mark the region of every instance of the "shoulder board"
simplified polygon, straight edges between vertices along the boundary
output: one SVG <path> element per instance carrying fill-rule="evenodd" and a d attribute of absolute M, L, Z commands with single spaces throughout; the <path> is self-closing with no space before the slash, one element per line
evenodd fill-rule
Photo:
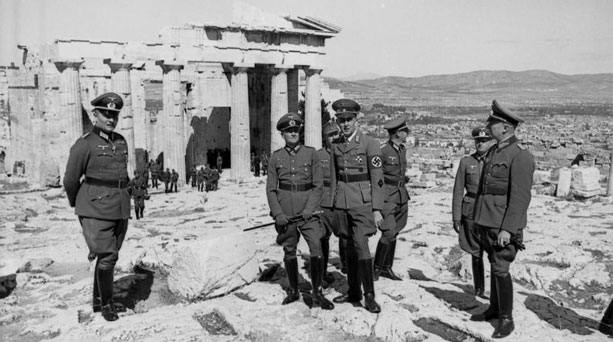
<path fill-rule="evenodd" d="M 387 142 L 380 144 L 380 148 L 384 148 L 387 144 Z"/>
<path fill-rule="evenodd" d="M 528 148 L 524 145 L 520 143 L 518 143 L 517 146 L 520 150 L 524 150 Z"/>
<path fill-rule="evenodd" d="M 283 150 L 285 148 L 283 147 L 282 147 L 278 149 L 273 152 L 273 153 L 277 153 Z"/>
<path fill-rule="evenodd" d="M 306 147 L 304 148 L 315 150 L 315 148 L 310 146 L 303 145 L 303 147 Z"/>
<path fill-rule="evenodd" d="M 80 137 L 83 138 L 81 139 L 88 137 L 91 133 L 92 132 L 88 132 L 86 133 Z"/>

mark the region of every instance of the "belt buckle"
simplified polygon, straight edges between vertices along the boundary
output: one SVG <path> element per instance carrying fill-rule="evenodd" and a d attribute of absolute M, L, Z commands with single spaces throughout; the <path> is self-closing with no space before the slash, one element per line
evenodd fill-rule
<path fill-rule="evenodd" d="M 398 181 L 397 187 L 399 187 L 399 188 L 403 186 L 404 185 L 402 181 Z"/>
<path fill-rule="evenodd" d="M 340 178 L 342 179 L 340 180 L 346 183 L 348 182 L 348 174 L 344 173 L 346 174 L 340 174 L 341 176 Z"/>
<path fill-rule="evenodd" d="M 125 181 L 123 180 L 119 180 L 118 183 L 118 188 L 124 188 L 125 186 Z"/>
<path fill-rule="evenodd" d="M 298 192 L 298 184 L 294 183 L 291 183 L 291 191 L 294 192 Z"/>

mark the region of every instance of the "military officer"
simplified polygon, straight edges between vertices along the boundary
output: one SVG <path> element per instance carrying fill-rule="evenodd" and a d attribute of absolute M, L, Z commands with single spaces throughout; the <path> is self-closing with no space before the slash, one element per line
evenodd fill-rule
<path fill-rule="evenodd" d="M 410 198 L 406 186 L 407 179 L 405 175 L 407 166 L 405 143 L 410 131 L 407 122 L 407 116 L 402 116 L 385 124 L 384 128 L 388 131 L 389 139 L 381 148 L 382 155 L 385 198 L 382 214 L 384 219 L 379 228 L 382 233 L 376 249 L 374 264 L 374 279 L 378 280 L 379 276 L 398 281 L 403 279 L 392 271 L 395 254 L 397 237 L 401 230 L 406 226 L 408 214 L 408 202 Z"/>
<path fill-rule="evenodd" d="M 134 209 L 137 220 L 144 217 L 145 200 L 148 195 L 147 187 L 148 181 L 143 177 L 141 177 L 139 171 L 134 171 L 134 177 L 128 184 L 129 193 L 132 197 L 134 205 Z"/>
<path fill-rule="evenodd" d="M 480 297 L 485 298 L 485 286 L 484 281 L 485 275 L 483 261 L 483 247 L 480 240 L 480 231 L 473 219 L 475 201 L 483 167 L 485 155 L 495 142 L 491 137 L 489 130 L 485 126 L 474 128 L 471 133 L 474 140 L 476 150 L 473 154 L 463 157 L 460 161 L 456 175 L 453 191 L 452 206 L 452 212 L 453 228 L 459 235 L 459 244 L 462 250 L 471 254 L 473 278 L 475 295 Z"/>
<path fill-rule="evenodd" d="M 172 171 L 170 175 L 170 180 L 171 184 L 170 187 L 170 191 L 171 193 L 173 189 L 173 187 L 175 192 L 178 192 L 177 185 L 179 175 L 174 168 Z"/>
<path fill-rule="evenodd" d="M 130 197 L 126 188 L 129 179 L 127 170 L 128 146 L 123 136 L 114 132 L 123 101 L 119 95 L 111 92 L 100 95 L 91 102 L 95 121 L 92 131 L 79 138 L 71 148 L 63 182 L 70 206 L 75 207 L 85 240 L 92 255 L 97 258 L 94 275 L 93 298 L 93 311 L 100 312 L 106 321 L 114 321 L 118 319 L 117 308 L 113 301 L 113 287 L 114 267 L 118 259 L 118 254 L 126 234 L 130 212 Z"/>
<path fill-rule="evenodd" d="M 195 163 L 192 167 L 191 172 L 190 170 L 191 186 L 192 188 L 196 187 L 197 181 L 197 175 L 198 171 L 196 166 Z"/>
<path fill-rule="evenodd" d="M 333 300 L 337 303 L 352 302 L 358 302 L 362 300 L 361 281 L 364 291 L 365 307 L 369 312 L 378 313 L 381 309 L 375 299 L 373 276 L 373 265 L 368 243 L 368 238 L 376 233 L 377 229 L 383 221 L 384 185 L 380 145 L 375 139 L 363 134 L 357 127 L 357 116 L 360 110 L 359 104 L 351 99 L 339 99 L 333 103 L 332 107 L 336 112 L 336 118 L 341 130 L 341 136 L 338 143 L 334 144 L 332 148 L 331 177 L 331 192 L 334 211 L 339 223 L 339 235 L 347 240 L 346 260 L 349 291 Z"/>
<path fill-rule="evenodd" d="M 471 320 L 480 321 L 500 318 L 492 338 L 502 338 L 508 336 L 515 329 L 512 316 L 513 298 L 513 284 L 509 270 L 511 262 L 515 259 L 518 249 L 523 249 L 523 231 L 527 223 L 527 211 L 531 198 L 531 189 L 535 165 L 532 154 L 528 150 L 515 136 L 516 126 L 525 121 L 516 114 L 502 107 L 494 99 L 491 112 L 487 120 L 487 126 L 497 143 L 487 153 L 477 195 L 474 220 L 480 226 L 481 240 L 491 265 L 491 273 L 494 278 L 490 298 L 490 305 L 485 312 L 472 316 Z"/>
<path fill-rule="evenodd" d="M 168 168 L 166 168 L 166 170 L 162 172 L 161 179 L 162 182 L 164 182 L 165 189 L 165 193 L 168 193 L 169 191 L 169 183 L 171 180 L 171 176 L 170 169 Z"/>
<path fill-rule="evenodd" d="M 158 182 L 160 175 L 160 166 L 155 161 L 151 160 L 149 164 L 151 175 L 152 189 L 154 186 L 157 190 L 158 188 Z"/>
<path fill-rule="evenodd" d="M 298 288 L 298 264 L 296 251 L 300 236 L 303 236 L 310 250 L 310 273 L 313 290 L 312 292 L 313 304 L 327 310 L 333 309 L 334 305 L 324 297 L 321 291 L 321 287 L 324 268 L 321 241 L 324 235 L 324 229 L 314 214 L 318 208 L 321 199 L 323 182 L 321 165 L 315 149 L 311 147 L 300 144 L 299 140 L 302 121 L 299 115 L 294 113 L 287 113 L 279 119 L 276 126 L 285 141 L 285 146 L 274 152 L 270 159 L 266 186 L 267 198 L 270 209 L 271 215 L 275 220 L 275 226 L 278 234 L 276 242 L 284 247 L 284 262 L 290 287 L 289 293 L 282 304 L 287 304 L 300 299 Z M 301 220 L 292 223 L 289 218 L 301 215 Z"/>
<path fill-rule="evenodd" d="M 332 197 L 330 193 L 330 150 L 334 141 L 339 138 L 340 129 L 337 123 L 333 121 L 330 121 L 323 126 L 323 148 L 317 151 L 317 154 L 322 168 L 323 182 L 323 190 L 320 205 L 323 211 L 320 220 L 325 229 L 325 234 L 321 241 L 323 257 L 324 273 L 324 280 L 329 283 L 334 280 L 332 276 L 326 272 L 329 258 L 329 240 L 332 233 L 338 236 L 337 228 L 338 224 L 335 219 L 332 204 Z M 346 242 L 342 243 L 339 238 L 339 252 L 341 259 L 341 263 L 344 264 L 344 253 Z"/>

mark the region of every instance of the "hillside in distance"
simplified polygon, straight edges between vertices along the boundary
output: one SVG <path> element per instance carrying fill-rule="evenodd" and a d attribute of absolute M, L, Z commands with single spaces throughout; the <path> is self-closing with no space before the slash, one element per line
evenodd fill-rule
<path fill-rule="evenodd" d="M 534 70 L 517 72 L 507 71 L 490 71 L 484 70 L 457 74 L 425 76 L 416 78 L 391 76 L 365 80 L 343 81 L 332 78 L 325 79 L 331 88 L 339 89 L 348 97 L 357 99 L 366 105 L 377 103 L 389 105 L 431 106 L 480 106 L 494 99 L 520 106 L 574 105 L 587 104 L 613 104 L 613 73 L 566 75 L 543 70 Z"/>

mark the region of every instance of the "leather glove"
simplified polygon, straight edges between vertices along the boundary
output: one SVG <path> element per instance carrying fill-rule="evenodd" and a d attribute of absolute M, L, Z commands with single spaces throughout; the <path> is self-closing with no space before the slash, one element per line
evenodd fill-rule
<path fill-rule="evenodd" d="M 276 225 L 280 226 L 284 226 L 288 224 L 289 222 L 289 220 L 288 216 L 282 213 L 283 214 L 280 214 L 275 217 L 275 221 Z"/>
<path fill-rule="evenodd" d="M 383 217 L 381 211 L 377 210 L 374 210 L 373 213 L 374 220 L 377 228 L 380 228 L 383 222 Z"/>
<path fill-rule="evenodd" d="M 459 233 L 462 226 L 462 222 L 459 220 L 454 220 L 453 223 L 453 229 L 457 232 L 455 233 Z"/>
<path fill-rule="evenodd" d="M 307 221 L 313 217 L 313 212 L 310 210 L 306 210 L 305 208 L 302 213 L 302 218 L 306 221 Z"/>

